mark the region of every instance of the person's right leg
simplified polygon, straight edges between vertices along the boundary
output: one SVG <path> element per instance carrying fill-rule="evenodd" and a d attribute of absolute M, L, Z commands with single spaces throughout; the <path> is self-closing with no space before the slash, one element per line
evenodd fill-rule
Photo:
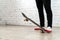
<path fill-rule="evenodd" d="M 36 0 L 38 10 L 39 14 L 40 24 L 41 27 L 44 27 L 44 17 L 43 8 L 43 4 L 42 0 Z"/>
<path fill-rule="evenodd" d="M 38 9 L 39 15 L 40 23 L 40 27 L 44 27 L 44 18 L 43 7 L 43 1 L 41 0 L 36 0 L 36 4 Z"/>

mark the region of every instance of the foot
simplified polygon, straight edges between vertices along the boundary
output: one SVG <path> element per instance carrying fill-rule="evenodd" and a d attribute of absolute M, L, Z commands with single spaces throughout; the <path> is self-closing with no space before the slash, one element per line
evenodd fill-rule
<path fill-rule="evenodd" d="M 52 28 L 50 27 L 48 27 L 44 30 L 48 33 L 51 33 L 52 32 Z"/>
<path fill-rule="evenodd" d="M 41 30 L 41 28 L 37 27 L 33 30 Z"/>

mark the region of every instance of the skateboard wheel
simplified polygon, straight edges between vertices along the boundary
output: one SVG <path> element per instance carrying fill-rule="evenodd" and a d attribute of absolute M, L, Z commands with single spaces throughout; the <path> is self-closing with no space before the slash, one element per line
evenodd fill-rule
<path fill-rule="evenodd" d="M 28 19 L 23 20 L 26 21 L 28 21 Z"/>
<path fill-rule="evenodd" d="M 43 30 L 41 33 L 45 33 Z"/>

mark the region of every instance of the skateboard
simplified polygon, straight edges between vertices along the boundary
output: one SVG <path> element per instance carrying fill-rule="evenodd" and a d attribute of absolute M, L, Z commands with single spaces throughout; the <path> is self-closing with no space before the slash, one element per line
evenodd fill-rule
<path fill-rule="evenodd" d="M 36 23 L 36 22 L 29 18 L 23 13 L 22 12 L 23 17 L 27 18 L 23 21 L 30 21 L 37 26 L 41 28 L 41 33 L 45 33 L 45 29 L 41 27 L 40 26 L 40 25 Z"/>

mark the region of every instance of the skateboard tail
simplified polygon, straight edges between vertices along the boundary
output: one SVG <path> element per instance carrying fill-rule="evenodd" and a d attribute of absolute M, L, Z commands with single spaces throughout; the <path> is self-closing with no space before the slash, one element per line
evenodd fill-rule
<path fill-rule="evenodd" d="M 23 12 L 22 15 L 26 18 L 28 18 Z"/>

